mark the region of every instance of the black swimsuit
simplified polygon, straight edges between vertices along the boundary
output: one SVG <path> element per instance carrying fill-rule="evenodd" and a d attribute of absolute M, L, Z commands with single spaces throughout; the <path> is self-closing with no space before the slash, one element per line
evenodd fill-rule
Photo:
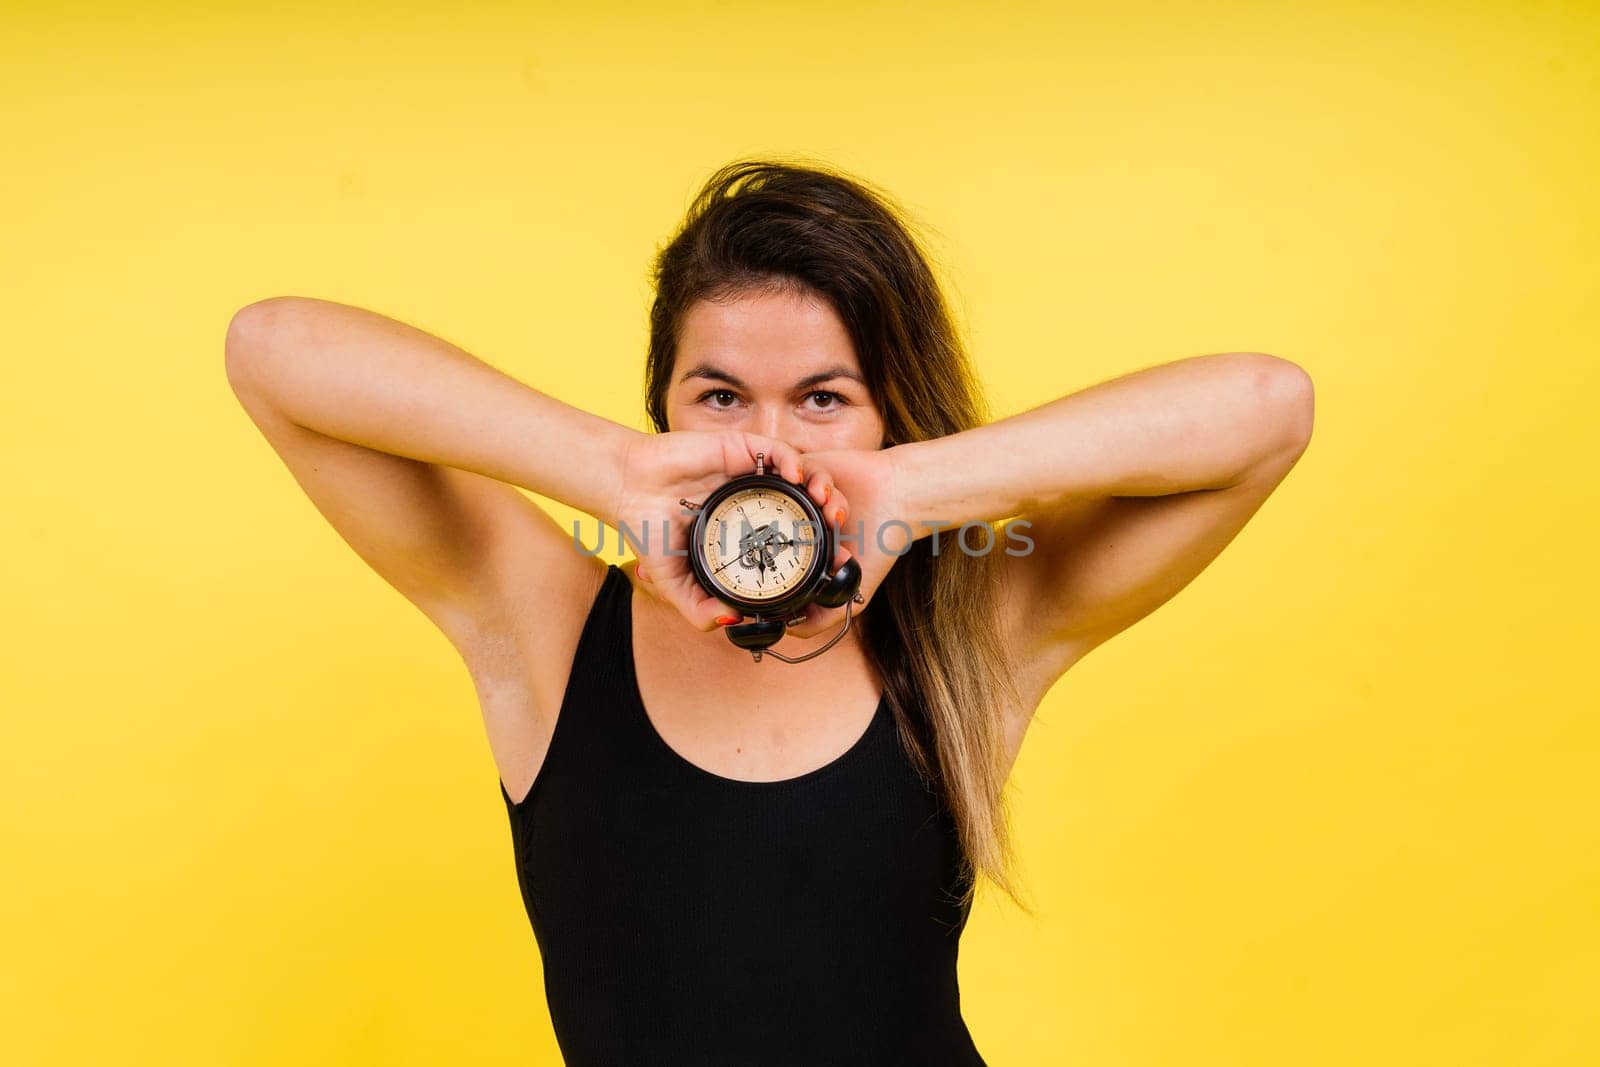
<path fill-rule="evenodd" d="M 634 672 L 631 623 L 633 590 L 625 573 L 612 564 L 586 620 L 548 752 L 527 798 L 516 805 L 501 785 L 512 831 L 519 886 L 542 955 L 548 1008 L 564 1058 L 571 1067 L 850 1065 L 860 1064 L 983 1065 L 960 1014 L 956 956 L 968 909 L 958 906 L 960 847 L 948 811 L 918 777 L 901 748 L 888 704 L 881 701 L 867 730 L 849 750 L 817 770 L 773 783 L 727 779 L 688 762 L 664 742 L 645 713 Z"/>

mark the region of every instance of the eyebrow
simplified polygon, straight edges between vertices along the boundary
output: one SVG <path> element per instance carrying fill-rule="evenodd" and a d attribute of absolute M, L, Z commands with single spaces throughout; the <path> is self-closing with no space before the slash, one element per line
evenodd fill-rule
<path fill-rule="evenodd" d="M 865 387 L 867 383 L 859 374 L 842 365 L 835 365 L 798 380 L 794 387 L 798 391 L 835 378 L 843 378 L 855 381 Z M 690 368 L 679 378 L 680 382 L 695 378 L 703 378 L 716 381 L 721 381 L 740 389 L 748 388 L 747 384 L 735 376 L 711 364 L 703 362 Z"/>

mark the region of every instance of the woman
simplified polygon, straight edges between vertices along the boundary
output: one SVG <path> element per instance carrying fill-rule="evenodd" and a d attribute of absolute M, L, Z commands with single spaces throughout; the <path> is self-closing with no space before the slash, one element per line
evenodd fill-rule
<path fill-rule="evenodd" d="M 369 311 L 309 298 L 271 298 L 238 311 L 227 333 L 227 373 L 240 400 L 318 508 L 370 565 L 427 615 L 459 651 L 474 680 L 512 831 L 519 883 L 543 957 L 548 1004 L 563 1053 L 572 1064 L 982 1064 L 958 1010 L 957 945 L 978 876 L 1013 894 L 1002 790 L 1035 707 L 1069 666 L 1175 594 L 1221 551 L 1287 473 L 1310 439 L 1312 384 L 1296 364 L 1257 352 L 1199 356 L 1139 371 L 987 424 L 963 349 L 925 255 L 887 195 L 824 166 L 741 160 L 714 174 L 657 260 L 645 394 L 654 433 L 640 433 L 555 401 L 441 340 Z M 858 620 L 827 653 L 798 664 L 755 662 L 720 631 L 740 618 L 697 586 L 682 555 L 691 502 L 755 466 L 757 456 L 808 493 L 847 537 L 834 563 L 855 555 L 864 572 Z M 636 565 L 607 565 L 512 486 L 519 486 L 641 535 Z M 847 610 L 811 608 L 778 645 L 791 656 L 823 645 Z"/>

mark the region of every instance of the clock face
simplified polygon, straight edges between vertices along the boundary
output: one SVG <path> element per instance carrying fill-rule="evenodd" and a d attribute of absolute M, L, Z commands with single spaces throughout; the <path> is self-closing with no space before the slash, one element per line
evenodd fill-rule
<path fill-rule="evenodd" d="M 793 592 L 811 572 L 821 534 L 796 499 L 774 488 L 756 487 L 734 492 L 715 505 L 704 523 L 701 550 L 712 580 L 736 596 L 753 601 L 775 600 Z"/>

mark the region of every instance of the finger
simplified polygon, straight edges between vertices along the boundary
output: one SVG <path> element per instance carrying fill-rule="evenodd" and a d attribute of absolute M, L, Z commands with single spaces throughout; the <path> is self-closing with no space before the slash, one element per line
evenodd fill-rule
<path fill-rule="evenodd" d="M 698 585 L 678 558 L 650 556 L 639 558 L 635 568 L 635 574 L 640 580 L 640 589 L 657 599 L 672 602 L 672 591 L 685 578 L 698 589 Z"/>
<path fill-rule="evenodd" d="M 635 574 L 640 580 L 636 588 L 644 596 L 652 600 L 661 601 L 666 600 L 657 578 L 650 575 L 642 568 L 636 568 Z"/>
<path fill-rule="evenodd" d="M 786 480 L 796 484 L 803 484 L 805 480 L 805 471 L 801 455 L 798 449 L 784 441 L 773 439 L 771 442 L 774 452 L 769 455 L 767 462 L 769 467 L 773 468 Z"/>
<path fill-rule="evenodd" d="M 671 585 L 670 589 L 666 590 L 667 598 L 680 612 L 692 627 L 704 633 L 718 629 L 725 624 L 722 620 L 732 617 L 734 622 L 740 621 L 737 612 L 715 597 L 708 595 L 691 575 Z"/>
<path fill-rule="evenodd" d="M 844 492 L 835 487 L 831 494 L 830 499 L 824 508 L 825 515 L 829 522 L 836 527 L 843 526 L 849 516 L 849 500 Z"/>
<path fill-rule="evenodd" d="M 745 467 L 754 465 L 757 453 L 764 453 L 763 463 L 767 470 L 797 484 L 804 481 L 804 473 L 798 450 L 786 442 L 773 438 L 752 434 L 744 434 L 744 446 L 747 456 L 737 472 L 742 472 Z"/>
<path fill-rule="evenodd" d="M 648 585 L 657 586 L 665 582 L 669 582 L 676 576 L 672 564 L 672 560 L 652 557 L 639 557 L 635 570 L 635 575 Z"/>
<path fill-rule="evenodd" d="M 825 608 L 815 604 L 809 604 L 805 610 L 805 620 L 786 629 L 786 634 L 797 638 L 808 639 L 826 634 L 830 636 L 843 625 L 845 608 Z"/>
<path fill-rule="evenodd" d="M 827 472 L 819 470 L 808 475 L 805 482 L 807 492 L 819 507 L 826 507 L 835 493 L 835 488 L 832 477 Z"/>

